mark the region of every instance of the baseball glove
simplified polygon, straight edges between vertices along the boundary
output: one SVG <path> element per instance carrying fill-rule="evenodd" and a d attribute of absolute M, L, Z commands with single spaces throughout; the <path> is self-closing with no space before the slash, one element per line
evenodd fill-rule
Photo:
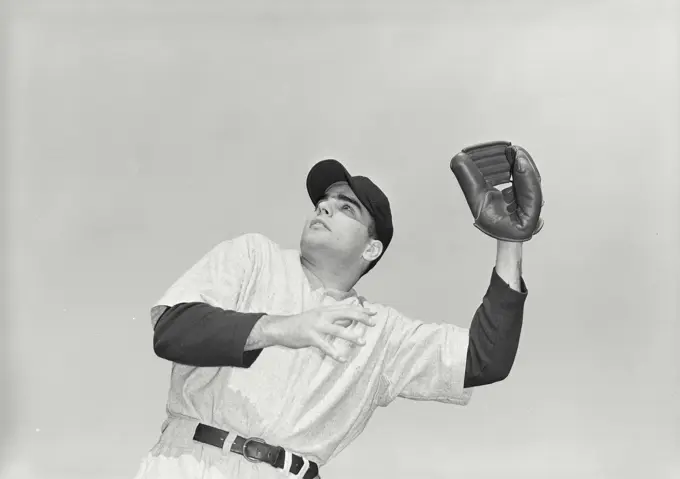
<path fill-rule="evenodd" d="M 467 147 L 453 157 L 449 165 L 460 185 L 474 218 L 474 226 L 486 234 L 498 240 L 514 242 L 524 242 L 529 240 L 543 228 L 543 221 L 540 215 L 544 203 L 541 185 L 541 176 L 532 158 L 525 149 L 506 141 L 493 141 Z M 507 183 L 512 184 L 500 192 L 495 186 Z"/>

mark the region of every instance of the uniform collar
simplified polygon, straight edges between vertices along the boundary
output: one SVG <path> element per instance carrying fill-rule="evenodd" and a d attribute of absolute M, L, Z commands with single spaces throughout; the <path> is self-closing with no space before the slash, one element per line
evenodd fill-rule
<path fill-rule="evenodd" d="M 299 264 L 300 270 L 303 280 L 307 287 L 307 289 L 315 293 L 328 296 L 340 301 L 344 300 L 351 297 L 359 297 L 354 287 L 348 291 L 344 291 L 333 288 L 326 288 L 322 286 L 314 288 L 311 284 L 305 273 L 304 266 L 302 265 L 300 252 L 296 250 L 297 258 L 297 263 Z"/>

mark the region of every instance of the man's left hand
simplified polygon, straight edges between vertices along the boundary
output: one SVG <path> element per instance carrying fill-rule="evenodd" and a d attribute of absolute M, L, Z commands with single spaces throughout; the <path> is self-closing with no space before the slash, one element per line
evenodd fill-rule
<path fill-rule="evenodd" d="M 523 242 L 528 241 L 543 228 L 541 211 L 544 204 L 540 174 L 532 158 L 524 148 L 504 141 L 496 141 L 472 146 L 464 149 L 451 160 L 450 167 L 459 182 L 474 218 L 474 225 L 486 234 L 498 240 L 510 242 Z M 510 186 L 500 191 L 494 186 L 509 182 Z"/>

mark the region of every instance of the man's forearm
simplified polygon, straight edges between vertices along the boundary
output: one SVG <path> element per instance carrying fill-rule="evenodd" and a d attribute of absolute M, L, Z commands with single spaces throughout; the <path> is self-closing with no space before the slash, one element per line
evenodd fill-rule
<path fill-rule="evenodd" d="M 520 273 L 516 255 L 518 248 L 514 247 L 503 250 L 507 245 L 499 246 L 499 260 L 493 271 L 490 284 L 482 303 L 476 311 L 471 324 L 466 366 L 465 387 L 473 387 L 491 384 L 505 379 L 510 372 L 516 356 L 522 327 L 524 305 L 527 295 L 527 290 Z M 514 279 L 515 287 L 511 286 Z M 498 265 L 502 267 L 498 272 Z M 505 277 L 501 277 L 501 270 Z M 513 262 L 517 265 L 513 268 Z"/>
<path fill-rule="evenodd" d="M 515 291 L 521 291 L 522 259 L 522 247 L 523 243 L 519 242 L 499 241 L 497 242 L 496 271 L 500 277 Z"/>
<path fill-rule="evenodd" d="M 231 310 L 226 310 L 203 303 L 196 302 L 192 303 L 180 303 L 167 309 L 159 319 L 155 326 L 153 342 L 154 351 L 159 357 L 176 363 L 201 367 L 234 367 L 249 368 L 260 354 L 261 349 L 251 348 L 247 351 L 244 350 L 244 345 L 252 330 L 264 313 L 243 313 Z"/>

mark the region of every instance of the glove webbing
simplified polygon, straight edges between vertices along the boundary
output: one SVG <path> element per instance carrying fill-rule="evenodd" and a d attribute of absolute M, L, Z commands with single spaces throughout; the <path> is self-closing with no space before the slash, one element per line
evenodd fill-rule
<path fill-rule="evenodd" d="M 511 142 L 503 141 L 495 141 L 471 146 L 463 149 L 462 152 L 466 153 L 481 172 L 489 186 L 494 186 L 511 182 L 511 174 L 514 164 L 514 151 L 507 147 L 511 146 Z"/>

